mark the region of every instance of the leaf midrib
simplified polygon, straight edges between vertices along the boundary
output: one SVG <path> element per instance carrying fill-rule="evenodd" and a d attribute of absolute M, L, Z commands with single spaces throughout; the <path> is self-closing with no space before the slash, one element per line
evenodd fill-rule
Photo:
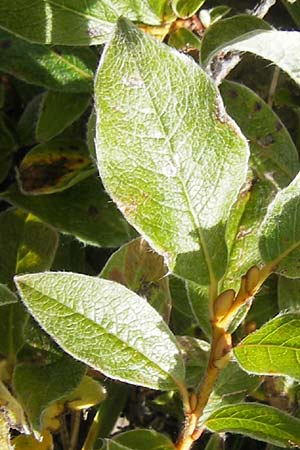
<path fill-rule="evenodd" d="M 116 335 L 111 332 L 106 331 L 101 325 L 77 311 L 67 306 L 63 303 L 59 302 L 58 300 L 54 298 L 44 294 L 40 291 L 30 286 L 23 283 L 24 285 L 28 287 L 34 292 L 38 294 L 43 298 L 49 299 L 54 305 L 58 304 L 62 306 L 67 310 L 71 311 L 72 315 L 74 314 L 82 318 L 93 325 L 99 327 L 106 335 L 111 336 L 116 340 L 123 344 L 135 352 L 138 352 L 138 354 L 143 356 L 143 358 L 150 362 L 154 366 L 159 369 L 159 371 L 171 378 L 177 386 L 179 384 L 177 378 L 176 378 L 158 365 L 157 363 L 153 361 L 146 355 L 142 353 L 137 349 L 133 347 Z M 21 284 L 19 281 L 19 285 Z M 179 355 L 179 350 L 178 353 Z"/>
<path fill-rule="evenodd" d="M 176 177 L 180 182 L 182 189 L 182 191 L 188 207 L 188 211 L 192 222 L 194 226 L 194 230 L 197 236 L 198 246 L 203 249 L 209 275 L 211 287 L 216 285 L 216 279 L 213 269 L 212 263 L 208 249 L 206 245 L 202 230 L 197 218 L 194 214 L 193 208 L 191 206 L 189 195 L 186 189 L 184 181 L 180 174 Z M 170 158 L 174 165 L 176 165 L 172 157 L 173 154 L 176 154 L 173 143 L 168 137 L 167 131 L 156 106 L 150 93 L 148 84 L 144 82 L 145 90 L 147 93 L 153 107 L 157 120 L 160 125 L 161 130 L 164 134 L 169 150 L 170 154 L 169 153 Z M 138 63 L 140 59 L 136 58 L 132 58 L 142 80 L 145 81 L 141 71 Z"/>

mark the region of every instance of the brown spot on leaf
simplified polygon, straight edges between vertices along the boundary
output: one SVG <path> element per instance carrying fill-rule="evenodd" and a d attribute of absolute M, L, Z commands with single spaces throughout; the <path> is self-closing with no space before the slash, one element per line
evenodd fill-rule
<path fill-rule="evenodd" d="M 273 144 L 275 142 L 275 138 L 274 137 L 271 133 L 257 140 L 257 143 L 263 147 L 264 148 L 268 147 L 268 146 Z"/>
<path fill-rule="evenodd" d="M 234 89 L 230 88 L 232 89 L 229 89 L 228 94 L 230 98 L 234 98 L 233 99 L 238 97 L 238 92 Z"/>

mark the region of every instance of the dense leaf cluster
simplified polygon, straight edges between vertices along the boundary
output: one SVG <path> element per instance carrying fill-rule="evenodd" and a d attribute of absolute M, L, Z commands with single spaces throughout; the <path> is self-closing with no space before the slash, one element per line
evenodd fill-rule
<path fill-rule="evenodd" d="M 253 2 L 188 0 L 0 0 L 0 14 L 0 447 L 4 450 L 125 450 L 254 449 L 275 450 L 279 447 L 300 447 L 299 385 L 300 373 L 300 176 L 299 168 L 300 122 L 300 1 L 285 0 Z"/>

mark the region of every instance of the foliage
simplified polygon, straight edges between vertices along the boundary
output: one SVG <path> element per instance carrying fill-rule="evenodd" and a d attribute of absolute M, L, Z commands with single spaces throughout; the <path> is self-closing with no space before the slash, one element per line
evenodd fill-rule
<path fill-rule="evenodd" d="M 300 447 L 300 206 L 299 148 L 300 144 L 300 0 L 262 1 L 255 6 L 248 1 L 185 0 L 0 0 L 0 12 L 0 447 L 5 450 L 190 450 L 265 449 Z"/>

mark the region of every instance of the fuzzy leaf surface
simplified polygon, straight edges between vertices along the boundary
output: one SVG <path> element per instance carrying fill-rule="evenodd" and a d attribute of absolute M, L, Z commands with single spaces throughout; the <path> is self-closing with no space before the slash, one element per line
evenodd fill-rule
<path fill-rule="evenodd" d="M 46 332 L 68 353 L 112 378 L 156 389 L 173 389 L 184 380 L 184 368 L 179 349 L 175 338 L 161 317 L 145 300 L 123 286 L 111 281 L 78 274 L 58 272 L 40 274 L 24 275 L 16 278 L 17 285 L 23 300 L 30 312 Z"/>
<path fill-rule="evenodd" d="M 1 0 L 0 9 L 0 27 L 5 29 L 29 41 L 44 44 L 83 45 L 93 45 L 105 42 L 119 16 L 125 16 L 134 21 L 142 22 L 154 25 L 159 25 L 164 11 L 165 0 L 141 0 L 137 2 L 129 0 L 35 0 L 28 3 L 24 6 L 23 0 Z"/>
<path fill-rule="evenodd" d="M 211 431 L 222 432 L 229 432 L 238 433 L 272 444 L 278 445 L 281 447 L 289 448 L 300 445 L 300 420 L 293 417 L 277 409 L 264 405 L 253 403 L 248 404 L 244 403 L 230 406 L 223 407 L 216 411 L 207 419 L 205 424 Z"/>
<path fill-rule="evenodd" d="M 261 226 L 259 232 L 259 247 L 262 259 L 266 263 L 277 273 L 292 278 L 300 278 L 300 172 L 289 186 L 278 192 L 272 203 L 268 207 L 267 213 Z"/>
<path fill-rule="evenodd" d="M 234 354 L 238 362 L 243 369 L 249 373 L 269 375 L 285 375 L 300 381 L 300 314 L 289 313 L 284 315 L 278 316 L 265 324 L 257 331 L 249 335 L 244 339 L 234 349 Z"/>
<path fill-rule="evenodd" d="M 235 119 L 250 143 L 250 168 L 247 181 L 241 191 L 238 199 L 231 212 L 227 229 L 227 243 L 230 250 L 230 260 L 224 283 L 224 289 L 232 288 L 236 280 L 239 284 L 240 277 L 253 265 L 262 263 L 258 242 L 258 231 L 267 211 L 268 206 L 279 190 L 287 186 L 299 172 L 299 160 L 296 148 L 288 131 L 280 119 L 266 103 L 254 92 L 248 88 L 238 83 L 226 81 L 222 83 L 221 91 L 228 113 Z"/>
<path fill-rule="evenodd" d="M 171 271 L 180 276 L 204 284 L 214 282 L 223 275 L 227 262 L 227 253 L 224 236 L 224 229 L 229 210 L 245 178 L 248 156 L 248 147 L 245 139 L 234 123 L 226 114 L 215 87 L 211 81 L 194 61 L 142 33 L 125 19 L 120 19 L 115 32 L 105 50 L 98 69 L 95 85 L 95 105 L 97 116 L 96 143 L 99 170 L 106 189 L 126 217 L 159 254 L 163 255 Z"/>
<path fill-rule="evenodd" d="M 266 22 L 259 18 L 248 14 L 241 14 L 243 15 L 238 15 L 218 21 L 210 26 L 205 33 L 203 39 L 201 49 L 201 62 L 203 67 L 207 67 L 215 55 L 229 43 L 238 39 L 247 33 L 259 30 L 270 30 L 271 26 Z"/>
<path fill-rule="evenodd" d="M 300 312 L 300 279 L 292 279 L 281 276 L 278 279 L 278 304 L 279 310 L 287 311 L 292 312 Z"/>
<path fill-rule="evenodd" d="M 78 93 L 85 93 L 91 91 L 94 71 L 97 63 L 97 54 L 89 48 L 53 47 L 29 43 L 5 31 L 0 29 L 0 67 L 1 71 L 6 72 L 28 83 L 59 91 Z M 4 3 L 0 2 L 0 11 Z M 28 10 L 22 6 L 21 10 L 26 11 Z M 3 17 L 0 12 L 1 19 Z"/>
<path fill-rule="evenodd" d="M 244 34 L 233 41 L 218 49 L 210 55 L 210 58 L 214 56 L 220 51 L 224 52 L 233 51 L 250 52 L 274 63 L 289 75 L 296 83 L 300 84 L 300 32 L 296 31 L 282 31 L 270 30 L 262 31 L 258 30 Z"/>

